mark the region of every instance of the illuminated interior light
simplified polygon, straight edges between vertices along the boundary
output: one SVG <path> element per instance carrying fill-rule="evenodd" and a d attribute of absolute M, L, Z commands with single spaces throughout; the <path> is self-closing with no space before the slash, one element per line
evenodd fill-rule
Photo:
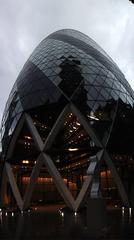
<path fill-rule="evenodd" d="M 55 161 L 59 163 L 61 161 L 58 159 Z"/>
<path fill-rule="evenodd" d="M 22 163 L 25 164 L 29 164 L 29 160 L 22 160 Z"/>
<path fill-rule="evenodd" d="M 131 217 L 132 210 L 133 209 L 129 208 L 129 216 Z"/>
<path fill-rule="evenodd" d="M 78 151 L 80 149 L 76 148 L 69 148 L 68 151 Z"/>
<path fill-rule="evenodd" d="M 122 207 L 122 215 L 124 215 L 124 209 L 126 208 Z"/>
<path fill-rule="evenodd" d="M 78 122 L 76 122 L 76 125 L 78 126 L 82 125 Z"/>
<path fill-rule="evenodd" d="M 33 139 L 29 136 L 24 136 L 25 139 L 28 139 L 30 140 Z"/>
<path fill-rule="evenodd" d="M 99 119 L 97 117 L 93 116 L 89 115 L 91 116 L 88 115 L 89 118 L 95 120 L 99 121 Z"/>

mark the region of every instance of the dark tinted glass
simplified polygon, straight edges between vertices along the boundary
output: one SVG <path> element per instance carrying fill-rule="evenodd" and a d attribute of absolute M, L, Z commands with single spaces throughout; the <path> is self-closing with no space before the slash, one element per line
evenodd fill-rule
<path fill-rule="evenodd" d="M 39 44 L 30 57 L 24 66 L 15 83 L 11 92 L 5 108 L 2 121 L 1 136 L 3 149 L 6 149 L 19 119 L 21 115 L 25 111 L 30 112 L 42 107 L 44 107 L 44 112 L 49 111 L 53 105 L 56 110 L 58 115 L 63 108 L 68 102 L 72 101 L 87 119 L 97 132 L 97 135 L 105 142 L 109 135 L 114 122 L 118 101 L 120 101 L 127 106 L 133 107 L 133 91 L 117 66 L 107 54 L 91 39 L 87 36 L 77 31 L 67 29 L 65 30 L 58 31 L 50 35 Z"/>

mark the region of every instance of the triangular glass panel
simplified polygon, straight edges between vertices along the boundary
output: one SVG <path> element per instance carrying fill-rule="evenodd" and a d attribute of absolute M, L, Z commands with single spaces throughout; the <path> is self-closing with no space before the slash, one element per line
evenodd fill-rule
<path fill-rule="evenodd" d="M 7 209 L 9 207 L 10 209 L 11 206 L 15 208 L 17 207 L 15 196 L 13 192 L 12 188 L 8 179 L 7 177 L 6 189 L 5 190 L 4 202 L 6 206 Z M 15 174 L 16 174 L 16 171 L 15 171 L 13 166 L 13 174 L 16 182 L 17 182 L 17 178 Z"/>
<path fill-rule="evenodd" d="M 107 206 L 116 207 L 121 207 L 122 205 L 122 201 L 120 196 L 119 191 L 112 175 L 111 171 L 108 167 L 104 161 L 102 161 L 100 175 L 100 191 L 102 195 L 102 196 L 106 201 Z"/>
<path fill-rule="evenodd" d="M 64 97 L 65 96 L 60 95 L 58 91 L 52 96 L 52 101 L 43 106 L 39 107 L 36 108 L 30 111 L 30 114 L 33 122 L 43 142 L 45 142 L 45 141 L 49 134 L 52 128 L 56 121 L 63 109 L 66 103 L 67 103 Z M 59 101 L 62 102 L 62 104 L 59 104 Z M 56 112 L 55 110 L 56 108 Z"/>
<path fill-rule="evenodd" d="M 118 105 L 118 109 L 116 113 L 116 117 L 114 123 L 114 124 L 110 137 L 109 142 L 107 147 L 109 152 L 113 152 L 122 156 L 126 154 L 126 150 L 131 160 L 131 156 L 134 156 L 134 149 L 133 147 L 134 137 L 133 133 L 134 129 L 133 120 L 132 120 L 134 117 L 133 108 L 124 103 L 120 100 L 119 99 Z M 130 160 L 130 166 L 132 162 Z"/>
<path fill-rule="evenodd" d="M 112 90 L 110 94 L 113 99 L 117 101 L 119 98 L 120 92 L 115 90 Z"/>
<path fill-rule="evenodd" d="M 120 93 L 120 98 L 125 104 L 127 101 L 127 95 L 125 93 L 121 92 Z"/>
<path fill-rule="evenodd" d="M 116 109 L 116 105 L 117 103 L 113 101 L 96 101 L 96 103 L 92 108 L 92 109 L 88 115 L 87 114 L 88 118 L 92 124 L 92 127 L 95 131 L 98 136 L 105 145 L 108 140 L 109 135 L 112 125 L 112 123 L 114 119 Z"/>
<path fill-rule="evenodd" d="M 94 101 L 94 97 L 90 96 L 92 95 L 87 94 L 87 97 L 88 101 Z"/>
<path fill-rule="evenodd" d="M 56 76 L 54 80 L 53 81 L 56 86 L 59 85 L 62 80 L 59 76 Z"/>
<path fill-rule="evenodd" d="M 116 78 L 113 85 L 113 89 L 118 90 L 116 91 L 120 91 L 121 85 L 119 81 L 118 82 Z"/>
<path fill-rule="evenodd" d="M 53 67 L 53 71 L 57 74 L 59 74 L 61 70 L 61 68 L 57 66 L 58 67 Z"/>
<path fill-rule="evenodd" d="M 93 100 L 91 99 L 95 97 L 91 95 L 93 91 L 90 90 L 90 92 L 88 95 L 85 91 L 85 95 L 81 92 L 78 91 L 76 95 L 74 96 L 73 101 L 76 106 L 83 115 L 83 116 L 87 118 L 88 122 L 92 125 L 92 127 L 95 131 L 96 134 L 101 140 L 104 144 L 107 142 L 109 133 L 112 126 L 112 123 L 114 119 L 117 103 L 114 99 L 113 99 L 106 101 L 96 90 L 96 96 L 97 94 L 95 101 L 91 101 Z"/>
<path fill-rule="evenodd" d="M 51 75 L 52 71 L 52 70 L 48 68 L 48 70 L 47 68 L 45 72 L 46 76 L 50 77 L 49 76 Z"/>
<path fill-rule="evenodd" d="M 100 72 L 100 76 L 101 75 L 107 76 L 108 72 L 109 71 L 105 68 L 101 68 Z"/>
<path fill-rule="evenodd" d="M 103 86 L 104 82 L 106 78 L 106 76 L 101 75 L 97 75 L 95 80 L 94 85 Z"/>
<path fill-rule="evenodd" d="M 84 87 L 87 92 L 88 92 L 93 85 L 90 84 L 86 81 L 84 81 L 85 85 Z"/>
<path fill-rule="evenodd" d="M 18 114 L 13 118 L 10 119 L 10 121 L 5 121 L 7 122 L 3 124 L 2 122 L 1 131 L 1 137 L 3 138 L 2 141 L 2 148 L 3 154 L 7 154 L 6 153 L 8 150 L 8 145 L 10 142 L 14 131 L 18 122 L 21 117 L 21 113 L 19 114 Z"/>
<path fill-rule="evenodd" d="M 89 95 L 91 95 L 94 99 L 95 100 L 96 100 L 99 94 L 98 89 L 97 89 L 93 86 L 89 89 L 88 94 Z"/>
<path fill-rule="evenodd" d="M 107 78 L 115 79 L 113 78 L 115 78 L 114 74 L 110 71 L 108 71 Z"/>
<path fill-rule="evenodd" d="M 12 153 L 10 160 L 10 163 L 16 166 L 21 166 L 21 165 L 25 167 L 30 165 L 33 166 L 38 154 L 38 152 L 35 145 L 32 135 L 28 127 L 26 122 L 24 122 L 22 129 L 21 129 L 19 134 L 15 142 L 15 146 Z"/>
<path fill-rule="evenodd" d="M 93 65 L 89 65 L 88 68 L 90 72 L 91 70 L 95 73 L 98 74 L 98 72 L 99 72 L 101 68 L 99 66 L 97 67 Z"/>
<path fill-rule="evenodd" d="M 96 100 L 99 101 L 106 101 L 106 99 L 102 96 L 104 95 L 99 94 Z"/>
<path fill-rule="evenodd" d="M 93 84 L 93 83 L 97 76 L 97 74 L 93 73 L 95 74 L 87 74 L 83 73 L 82 75 L 84 78 L 85 81 L 86 79 L 85 84 Z"/>
<path fill-rule="evenodd" d="M 53 82 L 56 77 L 56 74 L 53 72 L 49 77 L 49 79 Z"/>
<path fill-rule="evenodd" d="M 48 204 L 55 204 L 60 203 L 60 205 L 63 201 L 63 205 L 64 204 L 62 196 L 61 196 L 56 187 L 54 181 L 52 177 L 49 173 L 45 165 L 43 165 L 37 178 L 35 182 L 35 185 L 33 189 L 32 195 L 30 201 L 30 205 L 35 205 L 33 206 L 39 205 L 37 206 Z M 29 179 L 28 180 L 29 182 Z"/>
<path fill-rule="evenodd" d="M 127 95 L 127 104 L 131 105 L 132 108 L 133 106 L 133 100 L 131 96 L 129 95 Z"/>
<path fill-rule="evenodd" d="M 108 78 L 107 76 L 107 81 L 106 79 L 108 86 L 108 87 L 112 88 L 113 87 L 114 79 L 112 78 Z"/>
<path fill-rule="evenodd" d="M 12 166 L 12 170 L 15 178 L 16 184 L 18 188 L 19 193 L 20 192 L 22 199 L 24 199 L 24 196 L 30 181 L 30 177 L 32 173 L 32 170 L 34 166 L 36 163 L 36 157 L 35 159 L 34 155 L 32 159 L 28 158 L 28 157 L 22 160 L 21 161 L 19 165 L 18 164 L 10 165 Z"/>
<path fill-rule="evenodd" d="M 87 104 L 90 109 L 94 109 L 93 108 L 96 102 L 94 101 L 93 100 L 91 96 L 90 97 L 88 102 L 87 100 Z M 87 116 L 88 116 L 88 115 L 87 114 Z"/>
<path fill-rule="evenodd" d="M 102 88 L 100 92 L 101 94 L 101 95 L 105 98 L 103 99 L 107 101 L 109 96 L 109 92 L 107 88 Z"/>

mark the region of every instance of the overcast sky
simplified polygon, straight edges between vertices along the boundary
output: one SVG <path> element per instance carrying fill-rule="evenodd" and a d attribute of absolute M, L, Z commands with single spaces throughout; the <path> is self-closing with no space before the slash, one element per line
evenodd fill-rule
<path fill-rule="evenodd" d="M 64 28 L 72 28 L 80 31 L 88 35 L 96 41 L 113 59 L 118 65 L 125 75 L 127 79 L 133 88 L 134 90 L 134 5 L 128 0 L 0 0 L 0 119 L 1 119 L 5 104 L 11 89 L 17 77 L 25 62 L 34 49 L 39 43 L 41 40 L 54 31 Z"/>

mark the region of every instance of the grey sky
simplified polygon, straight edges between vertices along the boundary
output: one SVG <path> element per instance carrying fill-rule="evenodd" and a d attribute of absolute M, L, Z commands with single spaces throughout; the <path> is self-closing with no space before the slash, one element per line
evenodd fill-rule
<path fill-rule="evenodd" d="M 127 79 L 133 88 L 134 90 L 134 5 L 128 0 L 0 0 L 0 84 L 1 88 L 0 99 L 0 119 L 1 119 L 3 110 L 7 99 L 14 82 L 16 79 L 23 65 L 29 56 L 42 39 L 52 32 L 64 28 L 73 28 L 82 32 L 88 35 L 96 41 L 113 59 L 118 65 L 125 75 Z"/>

